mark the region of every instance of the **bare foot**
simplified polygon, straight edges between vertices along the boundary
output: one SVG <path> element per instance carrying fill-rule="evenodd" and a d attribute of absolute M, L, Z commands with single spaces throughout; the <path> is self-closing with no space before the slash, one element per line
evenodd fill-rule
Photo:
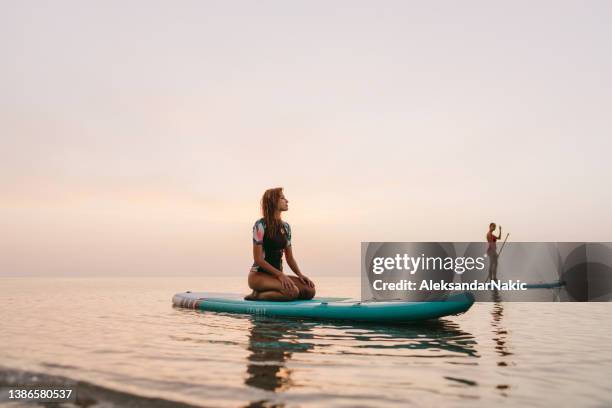
<path fill-rule="evenodd" d="M 244 297 L 244 300 L 248 300 L 252 301 L 257 300 L 259 293 L 257 291 L 253 290 L 252 293 Z"/>

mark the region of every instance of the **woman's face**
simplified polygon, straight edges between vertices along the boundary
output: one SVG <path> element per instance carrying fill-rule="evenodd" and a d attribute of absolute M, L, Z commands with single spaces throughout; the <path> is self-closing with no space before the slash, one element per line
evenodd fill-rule
<path fill-rule="evenodd" d="M 284 195 L 285 194 L 281 194 L 281 195 L 278 202 L 278 210 L 281 211 L 287 211 L 288 209 L 288 201 Z"/>

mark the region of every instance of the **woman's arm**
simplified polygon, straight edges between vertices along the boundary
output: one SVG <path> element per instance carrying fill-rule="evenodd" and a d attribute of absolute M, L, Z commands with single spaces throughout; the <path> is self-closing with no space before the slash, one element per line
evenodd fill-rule
<path fill-rule="evenodd" d="M 311 287 L 314 288 L 314 283 L 308 278 L 302 274 L 293 255 L 292 250 L 292 246 L 285 247 L 285 254 L 287 262 L 291 269 L 298 277 L 302 283 Z"/>
<path fill-rule="evenodd" d="M 303 276 L 295 259 L 292 252 L 292 248 L 293 247 L 289 246 L 285 248 L 285 255 L 287 263 L 291 269 L 298 277 L 302 277 Z"/>

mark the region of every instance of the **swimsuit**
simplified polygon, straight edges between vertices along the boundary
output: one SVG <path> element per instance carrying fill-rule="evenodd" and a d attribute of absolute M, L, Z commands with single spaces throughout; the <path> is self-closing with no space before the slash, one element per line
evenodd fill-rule
<path fill-rule="evenodd" d="M 496 254 L 496 242 L 498 238 L 495 236 L 490 232 L 488 233 L 487 234 L 487 240 L 489 244 L 488 247 L 487 252 L 495 252 Z"/>
<path fill-rule="evenodd" d="M 266 232 L 266 226 L 265 221 L 262 217 L 253 225 L 253 244 L 263 246 L 264 257 L 265 261 L 282 272 L 282 258 L 284 250 L 291 245 L 291 229 L 288 223 L 282 222 L 282 233 L 275 237 L 270 237 Z M 267 272 L 266 270 L 254 263 L 252 269 L 261 272 Z"/>

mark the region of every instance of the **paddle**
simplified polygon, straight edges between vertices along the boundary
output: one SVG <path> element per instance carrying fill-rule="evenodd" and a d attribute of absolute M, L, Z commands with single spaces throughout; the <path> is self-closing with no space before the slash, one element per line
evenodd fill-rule
<path fill-rule="evenodd" d="M 498 257 L 502 255 L 501 254 L 503 250 L 508 238 L 510 234 L 508 232 L 504 240 L 501 248 L 498 254 Z"/>

